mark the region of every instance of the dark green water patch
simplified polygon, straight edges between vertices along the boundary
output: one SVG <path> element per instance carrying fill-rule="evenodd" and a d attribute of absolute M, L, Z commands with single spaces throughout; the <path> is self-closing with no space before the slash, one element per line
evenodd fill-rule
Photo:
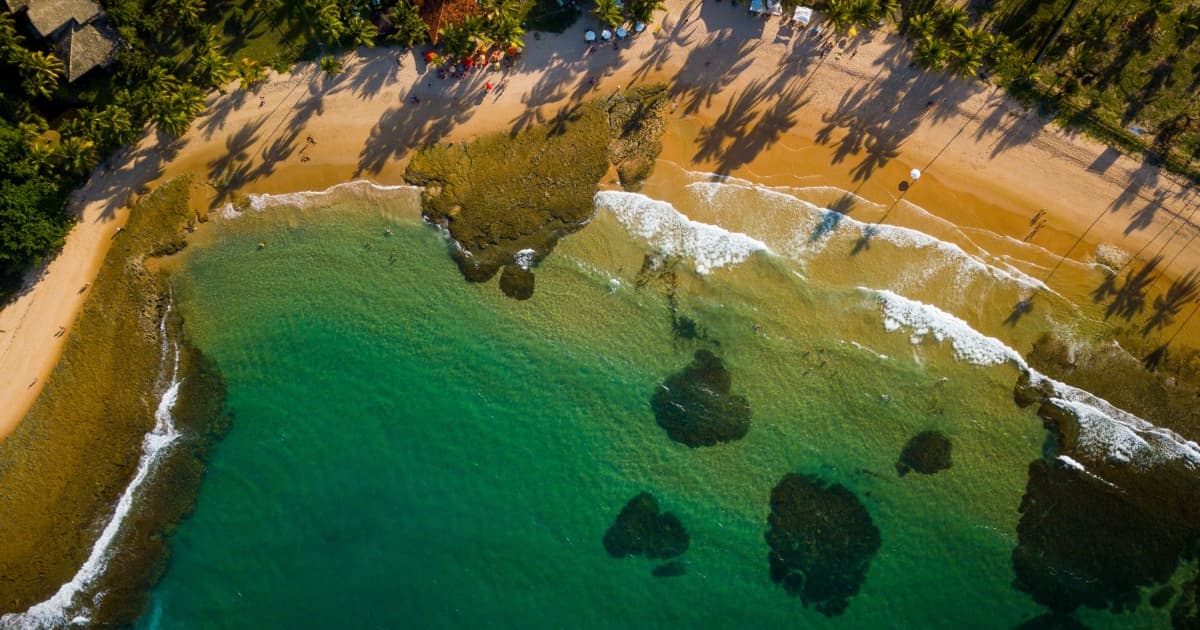
<path fill-rule="evenodd" d="M 744 396 L 731 394 L 732 377 L 719 358 L 706 349 L 695 351 L 692 363 L 666 379 L 651 398 L 651 405 L 658 423 L 668 434 L 671 439 L 691 447 L 710 446 L 743 438 L 748 433 L 751 417 L 750 404 Z"/>
<path fill-rule="evenodd" d="M 603 538 L 603 543 L 608 554 L 615 558 L 642 556 L 652 560 L 674 558 L 686 552 L 690 543 L 690 538 L 680 519 L 673 513 L 661 512 L 657 501 L 650 493 L 644 492 L 629 500 Z M 659 576 L 660 567 L 655 569 L 655 575 Z M 666 569 L 665 575 L 674 569 Z"/>
<path fill-rule="evenodd" d="M 917 434 L 906 443 L 901 452 L 896 468 L 899 475 L 903 476 L 912 471 L 927 475 L 950 469 L 952 464 L 951 459 L 952 445 L 948 437 L 939 431 L 929 430 Z"/>
<path fill-rule="evenodd" d="M 492 134 L 467 143 L 427 146 L 412 157 L 405 174 L 407 182 L 424 187 L 422 208 L 425 219 L 446 229 L 457 245 L 451 253 L 467 281 L 486 282 L 505 268 L 500 287 L 508 296 L 524 300 L 532 295 L 534 283 L 529 264 L 544 259 L 562 238 L 582 228 L 590 220 L 599 183 L 611 165 L 616 166 L 623 184 L 631 188 L 647 175 L 661 147 L 666 89 L 655 85 L 564 108 L 552 121 L 513 134 Z"/>
<path fill-rule="evenodd" d="M 800 597 L 805 606 L 814 605 L 816 610 L 829 617 L 842 614 L 865 580 L 870 563 L 881 546 L 881 536 L 868 511 L 852 492 L 840 484 L 831 484 L 817 477 L 799 474 L 788 474 L 772 489 L 766 539 L 771 550 L 768 555 L 771 580 L 782 585 L 789 594 Z"/>
<path fill-rule="evenodd" d="M 686 568 L 681 561 L 672 561 L 667 563 L 657 566 L 652 570 L 653 577 L 678 577 L 686 574 Z"/>

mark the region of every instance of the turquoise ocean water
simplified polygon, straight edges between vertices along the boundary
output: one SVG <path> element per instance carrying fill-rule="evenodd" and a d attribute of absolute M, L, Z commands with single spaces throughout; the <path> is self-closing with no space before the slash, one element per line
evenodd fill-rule
<path fill-rule="evenodd" d="M 191 338 L 226 375 L 233 427 L 214 452 L 194 513 L 172 536 L 172 559 L 139 624 L 143 628 L 241 627 L 1012 627 L 1044 611 L 1013 585 L 1011 558 L 1028 464 L 1041 456 L 1046 434 L 1034 411 L 1012 404 L 1016 367 L 988 355 L 996 349 L 961 331 L 969 322 L 989 335 L 1006 334 L 999 321 L 1026 287 L 946 244 L 922 244 L 915 233 L 877 239 L 863 255 L 850 223 L 831 226 L 817 208 L 831 191 L 766 191 L 728 181 L 724 188 L 666 167 L 644 194 L 601 193 L 594 223 L 566 240 L 536 269 L 537 291 L 526 303 L 505 298 L 494 284 L 466 284 L 450 261 L 442 235 L 419 221 L 415 191 L 352 188 L 318 198 L 283 198 L 213 227 L 210 242 L 190 249 L 174 274 L 176 300 Z M 845 614 L 828 619 L 770 580 L 765 535 L 771 488 L 791 471 L 842 484 L 860 498 L 880 532 L 882 544 Z M 700 347 L 719 355 L 753 412 L 745 439 L 695 450 L 667 439 L 648 403 L 664 378 L 686 366 Z M 627 500 L 646 490 L 679 517 L 692 539 L 679 578 L 651 577 L 652 561 L 606 555 L 601 539 Z M 927 428 L 940 430 L 953 440 L 953 467 L 938 474 L 898 476 L 893 467 L 906 440 Z M 636 286 L 646 255 L 674 252 L 677 307 L 706 333 L 704 339 L 682 339 L 673 333 L 667 284 L 660 276 Z M 1167 613 L 1143 605 L 1127 617 L 1086 610 L 1078 616 L 1093 627 L 1162 624 Z M 1016 348 L 1067 319 L 1069 304 L 1030 319 L 1004 340 Z M 762 212 L 729 213 L 752 203 Z"/>

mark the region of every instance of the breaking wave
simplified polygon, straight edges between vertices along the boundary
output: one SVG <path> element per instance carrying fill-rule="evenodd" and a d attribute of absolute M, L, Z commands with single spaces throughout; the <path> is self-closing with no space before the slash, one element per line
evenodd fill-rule
<path fill-rule="evenodd" d="M 73 626 L 85 627 L 92 625 L 90 615 L 92 607 L 103 598 L 103 592 L 96 592 L 97 581 L 103 576 L 115 551 L 115 540 L 135 504 L 140 492 L 169 447 L 180 435 L 175 425 L 173 413 L 182 380 L 179 371 L 180 350 L 176 342 L 168 338 L 166 324 L 171 308 L 169 304 L 160 322 L 160 357 L 162 368 L 159 379 L 161 392 L 155 414 L 155 426 L 143 437 L 142 451 L 134 477 L 117 501 L 113 514 L 95 542 L 87 558 L 71 580 L 64 584 L 48 599 L 31 607 L 24 613 L 11 613 L 0 617 L 0 628 L 19 630 L 35 630 Z"/>

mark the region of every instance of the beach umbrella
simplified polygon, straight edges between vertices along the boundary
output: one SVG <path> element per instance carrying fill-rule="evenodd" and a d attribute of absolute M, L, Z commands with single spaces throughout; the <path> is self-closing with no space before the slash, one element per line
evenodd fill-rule
<path fill-rule="evenodd" d="M 644 31 L 646 25 L 642 22 L 637 22 L 634 26 L 634 30 L 636 33 L 640 33 Z"/>
<path fill-rule="evenodd" d="M 922 174 L 921 169 L 913 168 L 910 172 L 910 178 L 914 181 L 918 180 Z"/>
<path fill-rule="evenodd" d="M 623 27 L 619 27 L 616 31 L 617 38 L 623 38 L 628 35 L 628 31 Z"/>
<path fill-rule="evenodd" d="M 596 38 L 596 34 L 593 30 L 589 29 L 585 33 L 585 41 L 590 42 L 594 42 Z"/>
<path fill-rule="evenodd" d="M 851 26 L 848 32 L 848 35 L 852 37 L 857 35 L 858 32 L 856 28 L 857 27 Z"/>
<path fill-rule="evenodd" d="M 601 33 L 601 38 L 606 41 L 612 39 L 612 32 L 608 29 L 604 29 Z"/>

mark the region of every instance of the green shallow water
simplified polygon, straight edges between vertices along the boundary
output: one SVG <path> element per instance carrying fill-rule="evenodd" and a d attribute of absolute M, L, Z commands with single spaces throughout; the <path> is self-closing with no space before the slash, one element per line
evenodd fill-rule
<path fill-rule="evenodd" d="M 151 596 L 141 627 L 698 627 L 835 625 L 845 627 L 1011 627 L 1042 612 L 1027 595 L 1012 588 L 1011 554 L 1027 465 L 1041 454 L 1045 433 L 1035 415 L 1011 404 L 1014 367 L 983 368 L 955 360 L 947 347 L 884 331 L 878 305 L 853 287 L 807 284 L 786 261 L 760 253 L 741 265 L 700 277 L 680 266 L 679 307 L 706 329 L 711 342 L 675 339 L 662 286 L 633 287 L 646 248 L 607 214 L 568 240 L 537 269 L 537 291 L 528 303 L 509 300 L 494 285 L 467 285 L 449 260 L 440 234 L 418 221 L 410 197 L 389 207 L 349 200 L 323 210 L 274 210 L 219 224 L 213 242 L 190 252 L 173 278 L 187 333 L 226 375 L 233 428 L 213 454 L 194 514 L 173 535 L 171 565 Z M 769 581 L 765 537 L 770 490 L 788 471 L 812 474 L 847 486 L 862 500 L 882 534 L 882 547 L 845 614 L 829 620 Z M 721 356 L 754 416 L 743 441 L 694 450 L 671 441 L 655 423 L 648 401 L 663 378 L 685 366 L 701 346 Z M 645 490 L 679 516 L 692 537 L 682 578 L 654 579 L 647 559 L 608 557 L 600 541 L 625 502 Z M 954 440 L 954 467 L 938 475 L 897 477 L 893 467 L 903 443 L 914 434 L 933 427 Z M 1129 622 L 1088 611 L 1080 616 L 1096 627 Z"/>

